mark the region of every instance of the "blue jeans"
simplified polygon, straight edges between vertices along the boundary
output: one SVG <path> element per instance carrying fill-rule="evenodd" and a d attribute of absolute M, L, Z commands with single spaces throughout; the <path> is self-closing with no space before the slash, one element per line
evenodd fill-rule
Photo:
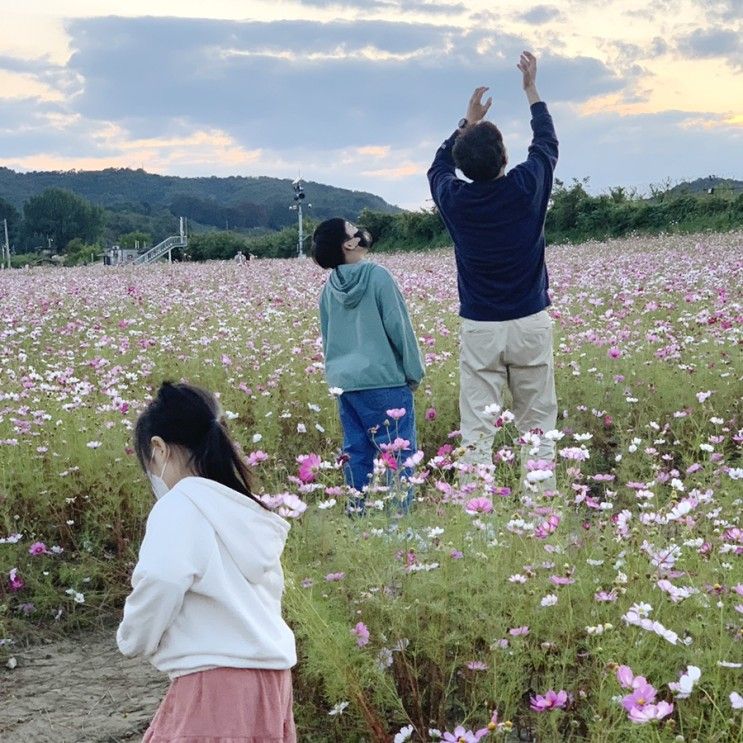
<path fill-rule="evenodd" d="M 395 453 L 399 476 L 411 477 L 413 469 L 403 467 L 402 462 L 417 451 L 415 416 L 413 395 L 409 387 L 404 386 L 344 392 L 339 398 L 339 410 L 343 433 L 343 452 L 349 458 L 343 467 L 346 484 L 360 491 L 369 484 L 374 470 L 373 460 L 380 455 L 380 445 L 390 443 L 399 437 L 410 441 L 410 449 Z M 406 496 L 396 506 L 406 513 L 412 500 L 412 490 L 408 488 Z M 405 408 L 406 414 L 396 421 L 389 417 L 385 411 L 394 408 Z M 360 497 L 351 506 L 361 513 L 364 509 L 364 498 Z M 387 484 L 393 485 L 390 470 Z"/>

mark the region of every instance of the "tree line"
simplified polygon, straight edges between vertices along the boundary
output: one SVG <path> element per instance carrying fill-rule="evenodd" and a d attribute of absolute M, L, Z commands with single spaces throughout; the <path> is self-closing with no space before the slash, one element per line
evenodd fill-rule
<path fill-rule="evenodd" d="M 8 201 L 0 197 L 0 220 L 7 219 L 12 244 L 66 254 L 66 264 L 87 262 L 92 254 L 101 253 L 104 242 L 129 247 L 150 245 L 177 231 L 175 216 L 179 209 L 198 224 L 190 234 L 188 250 L 175 256 L 183 260 L 231 259 L 240 251 L 260 257 L 291 257 L 298 254 L 298 233 L 296 224 L 271 231 L 246 228 L 257 214 L 245 205 L 222 206 L 210 204 L 211 215 L 204 215 L 202 199 L 184 196 L 174 201 L 171 212 L 152 230 L 152 223 L 139 222 L 130 215 L 95 205 L 78 195 L 58 188 L 50 188 L 26 201 L 21 212 Z M 548 243 L 567 243 L 637 234 L 655 234 L 663 232 L 726 231 L 743 228 L 743 194 L 731 191 L 689 193 L 679 189 L 655 190 L 650 198 L 641 198 L 621 187 L 611 188 L 607 194 L 589 195 L 585 179 L 568 185 L 557 179 L 547 215 L 545 229 Z M 390 213 L 363 208 L 355 220 L 372 233 L 378 251 L 401 251 L 422 250 L 447 246 L 452 242 L 436 209 Z M 305 236 L 310 235 L 319 218 L 315 216 L 305 221 Z M 203 224 L 206 219 L 225 223 L 230 229 L 215 229 Z M 308 237 L 303 249 L 309 253 Z M 294 221 L 296 213 L 288 212 Z"/>

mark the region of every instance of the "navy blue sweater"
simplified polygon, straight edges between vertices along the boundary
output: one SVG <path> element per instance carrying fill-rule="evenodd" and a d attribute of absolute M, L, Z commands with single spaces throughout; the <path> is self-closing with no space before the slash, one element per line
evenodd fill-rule
<path fill-rule="evenodd" d="M 527 160 L 513 168 L 503 177 L 486 182 L 470 183 L 456 177 L 452 150 L 458 131 L 448 138 L 438 150 L 428 174 L 433 199 L 454 242 L 461 317 L 479 321 L 500 321 L 524 317 L 540 311 L 550 304 L 545 256 L 544 222 L 553 181 L 553 173 L 558 157 L 558 144 L 552 120 L 545 103 L 539 102 L 531 106 L 533 138 Z"/>

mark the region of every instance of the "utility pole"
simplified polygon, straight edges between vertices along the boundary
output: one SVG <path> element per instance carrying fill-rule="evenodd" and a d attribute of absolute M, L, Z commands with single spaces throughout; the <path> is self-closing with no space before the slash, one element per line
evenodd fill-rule
<path fill-rule="evenodd" d="M 11 268 L 9 240 L 8 236 L 7 219 L 5 218 L 3 219 L 4 225 L 4 230 L 5 240 L 3 254 L 0 258 L 0 267 L 3 267 L 3 258 L 5 258 L 7 262 L 7 268 L 10 269 Z"/>
<path fill-rule="evenodd" d="M 294 192 L 293 201 L 297 202 L 288 208 L 298 211 L 298 236 L 297 257 L 301 258 L 305 257 L 303 246 L 304 242 L 303 225 L 303 213 L 302 204 L 306 197 L 303 187 L 301 177 L 298 177 L 292 184 Z M 306 208 L 311 208 L 312 205 L 308 203 Z"/>

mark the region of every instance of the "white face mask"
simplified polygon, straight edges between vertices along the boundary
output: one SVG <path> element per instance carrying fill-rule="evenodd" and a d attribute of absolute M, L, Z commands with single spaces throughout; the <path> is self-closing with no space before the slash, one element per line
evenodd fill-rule
<path fill-rule="evenodd" d="M 162 478 L 168 463 L 166 462 L 159 477 L 148 472 L 147 474 L 150 481 L 155 498 L 158 500 L 166 494 L 170 489 L 169 487 Z"/>

